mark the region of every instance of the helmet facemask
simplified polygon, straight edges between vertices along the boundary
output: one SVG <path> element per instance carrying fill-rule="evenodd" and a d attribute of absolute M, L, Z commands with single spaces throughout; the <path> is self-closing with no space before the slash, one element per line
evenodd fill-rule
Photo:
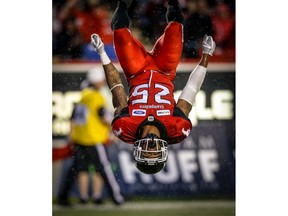
<path fill-rule="evenodd" d="M 135 160 L 138 163 L 145 164 L 149 166 L 150 165 L 164 164 L 167 160 L 168 154 L 167 142 L 164 140 L 159 138 L 154 134 L 148 134 L 148 136 L 142 139 L 138 140 L 134 143 L 134 152 L 133 152 Z"/>

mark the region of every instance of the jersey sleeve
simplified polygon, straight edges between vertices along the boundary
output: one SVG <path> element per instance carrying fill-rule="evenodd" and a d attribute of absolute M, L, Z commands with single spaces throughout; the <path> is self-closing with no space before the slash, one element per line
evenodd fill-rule
<path fill-rule="evenodd" d="M 167 130 L 167 140 L 168 144 L 174 144 L 182 142 L 182 141 L 188 137 L 192 129 L 192 124 L 190 120 L 187 116 L 185 116 L 181 109 L 177 107 L 174 108 L 173 116 L 169 120 L 165 121 Z"/>

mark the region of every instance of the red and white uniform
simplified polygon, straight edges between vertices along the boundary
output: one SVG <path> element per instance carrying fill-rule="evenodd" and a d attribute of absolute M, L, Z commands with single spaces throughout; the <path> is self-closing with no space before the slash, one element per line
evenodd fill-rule
<path fill-rule="evenodd" d="M 184 140 L 189 134 L 192 128 L 191 122 L 183 113 L 180 109 L 175 107 L 175 101 L 173 97 L 174 87 L 172 82 L 176 75 L 176 68 L 181 57 L 183 42 L 183 25 L 176 22 L 170 22 L 166 28 L 164 34 L 159 38 L 150 52 L 147 52 L 143 46 L 130 32 L 128 28 L 122 28 L 114 31 L 114 41 L 116 53 L 129 85 L 129 95 L 128 108 L 122 110 L 121 114 L 115 117 L 112 123 L 112 129 L 114 134 L 126 143 L 133 143 L 140 138 L 142 127 L 147 124 L 158 125 L 161 133 L 161 138 L 166 140 L 170 144 L 178 143 Z"/>

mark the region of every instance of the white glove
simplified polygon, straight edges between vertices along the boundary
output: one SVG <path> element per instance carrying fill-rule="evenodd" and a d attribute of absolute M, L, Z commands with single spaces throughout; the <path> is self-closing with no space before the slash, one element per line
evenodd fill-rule
<path fill-rule="evenodd" d="M 203 53 L 210 54 L 208 55 L 212 56 L 214 51 L 215 51 L 216 46 L 215 42 L 214 42 L 212 37 L 207 35 L 208 34 L 205 34 L 203 40 L 202 47 Z"/>
<path fill-rule="evenodd" d="M 99 54 L 101 54 L 105 52 L 104 45 L 104 44 L 101 39 L 100 36 L 94 33 L 94 34 L 91 35 L 91 43 L 93 46 L 95 51 Z"/>

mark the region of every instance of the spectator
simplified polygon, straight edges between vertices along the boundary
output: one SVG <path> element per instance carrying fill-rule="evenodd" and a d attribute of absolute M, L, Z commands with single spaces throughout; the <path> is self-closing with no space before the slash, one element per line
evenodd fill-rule
<path fill-rule="evenodd" d="M 235 46 L 235 16 L 234 14 L 226 3 L 220 3 L 215 6 L 215 13 L 212 14 L 211 19 L 212 17 L 212 22 L 214 33 L 214 37 L 213 37 L 217 46 L 215 51 L 215 55 L 220 55 L 224 53 L 228 53 L 230 51 L 234 52 Z"/>
<path fill-rule="evenodd" d="M 110 21 L 112 13 L 107 6 L 103 4 L 101 0 L 67 0 L 65 5 L 64 5 L 59 13 L 59 19 L 63 22 L 68 19 L 72 16 L 75 18 L 75 22 L 80 33 L 83 39 L 83 54 L 82 58 L 86 60 L 97 59 L 98 56 L 95 53 L 90 43 L 90 38 L 91 34 L 97 31 L 101 36 L 107 45 L 106 50 L 112 57 L 112 59 L 117 59 L 113 47 L 113 43 L 112 32 L 110 26 Z"/>
<path fill-rule="evenodd" d="M 69 171 L 64 181 L 64 185 L 60 188 L 58 196 L 58 204 L 63 205 L 70 205 L 68 198 L 68 194 L 75 179 L 79 176 L 80 184 L 80 201 L 85 204 L 88 200 L 87 178 L 88 178 L 87 172 L 90 164 L 94 166 L 96 171 L 100 173 L 115 204 L 119 205 L 125 202 L 121 194 L 120 188 L 115 178 L 109 162 L 104 144 L 109 139 L 111 118 L 107 117 L 105 99 L 99 90 L 105 85 L 105 77 L 103 69 L 101 67 L 88 71 L 87 78 L 89 82 L 88 86 L 82 90 L 82 96 L 80 102 L 76 105 L 72 115 L 73 124 L 71 126 L 71 131 L 70 140 L 74 145 L 72 166 Z M 101 203 L 100 191 L 96 184 L 93 196 L 94 203 Z"/>
<path fill-rule="evenodd" d="M 166 26 L 166 18 L 165 16 L 166 12 L 166 8 L 163 3 L 163 0 L 151 0 L 149 1 L 143 1 L 138 4 L 137 7 L 136 11 L 139 12 L 137 21 L 136 21 L 139 28 L 141 32 L 142 36 L 148 45 L 150 44 L 154 44 L 154 43 L 162 33 Z"/>
<path fill-rule="evenodd" d="M 148 47 L 152 47 L 156 41 L 162 34 L 166 26 L 166 17 L 167 5 L 168 1 L 158 0 L 139 0 L 137 1 L 132 1 L 132 3 L 128 10 L 128 13 L 134 23 L 136 23 L 136 27 L 140 30 L 141 34 L 140 37 L 144 44 Z M 178 3 L 183 10 L 186 5 L 186 0 L 182 0 Z M 137 30 L 133 29 L 133 33 Z M 133 5 L 136 3 L 136 6 Z"/>
<path fill-rule="evenodd" d="M 84 60 L 100 61 L 99 56 L 95 54 L 90 43 L 90 35 L 97 31 L 105 44 L 106 51 L 112 61 L 117 59 L 113 46 L 112 32 L 110 28 L 110 22 L 116 2 L 112 1 L 102 0 L 53 0 L 53 57 L 60 57 L 61 59 L 80 58 Z M 202 39 L 205 33 L 214 37 L 215 33 L 215 42 L 220 45 L 217 46 L 214 55 L 235 56 L 235 0 L 180 0 L 179 3 L 183 11 L 183 15 L 185 19 L 183 57 L 186 58 L 198 58 L 201 47 Z M 153 45 L 165 28 L 165 17 L 167 0 L 138 0 L 133 1 L 128 11 L 128 13 L 131 18 L 131 29 L 138 38 L 151 50 Z M 65 35 L 64 25 L 71 25 L 64 20 L 74 19 L 74 24 L 82 38 L 81 49 L 75 49 L 71 44 L 69 37 L 71 38 L 71 34 Z M 218 5 L 227 5 L 230 15 L 230 19 L 225 19 L 229 24 L 224 24 L 223 20 L 218 18 Z M 226 36 L 226 29 L 230 25 L 234 25 L 231 36 Z M 195 27 L 191 26 L 192 19 L 195 19 Z M 211 29 L 212 23 L 213 16 L 213 26 Z M 57 37 L 60 32 L 61 36 Z M 76 36 L 75 38 L 81 39 Z M 224 40 L 221 46 L 222 40 Z M 221 37 L 221 39 L 216 38 Z"/>
<path fill-rule="evenodd" d="M 188 10 L 190 11 L 190 15 L 188 17 L 185 21 L 184 28 L 184 38 L 183 57 L 190 58 L 198 58 L 199 56 L 200 49 L 202 46 L 202 41 L 205 34 L 209 35 L 213 35 L 211 18 L 209 14 L 210 12 L 209 6 L 207 0 L 192 0 L 194 1 L 189 1 L 188 6 Z M 216 43 L 218 46 L 217 42 Z"/>
<path fill-rule="evenodd" d="M 83 52 L 82 46 L 83 44 L 83 39 L 76 26 L 74 17 L 71 16 L 63 22 L 63 28 L 61 32 L 55 36 L 53 44 L 54 44 L 53 51 L 54 58 L 56 56 L 57 56 L 62 59 L 77 59 L 82 58 Z"/>

